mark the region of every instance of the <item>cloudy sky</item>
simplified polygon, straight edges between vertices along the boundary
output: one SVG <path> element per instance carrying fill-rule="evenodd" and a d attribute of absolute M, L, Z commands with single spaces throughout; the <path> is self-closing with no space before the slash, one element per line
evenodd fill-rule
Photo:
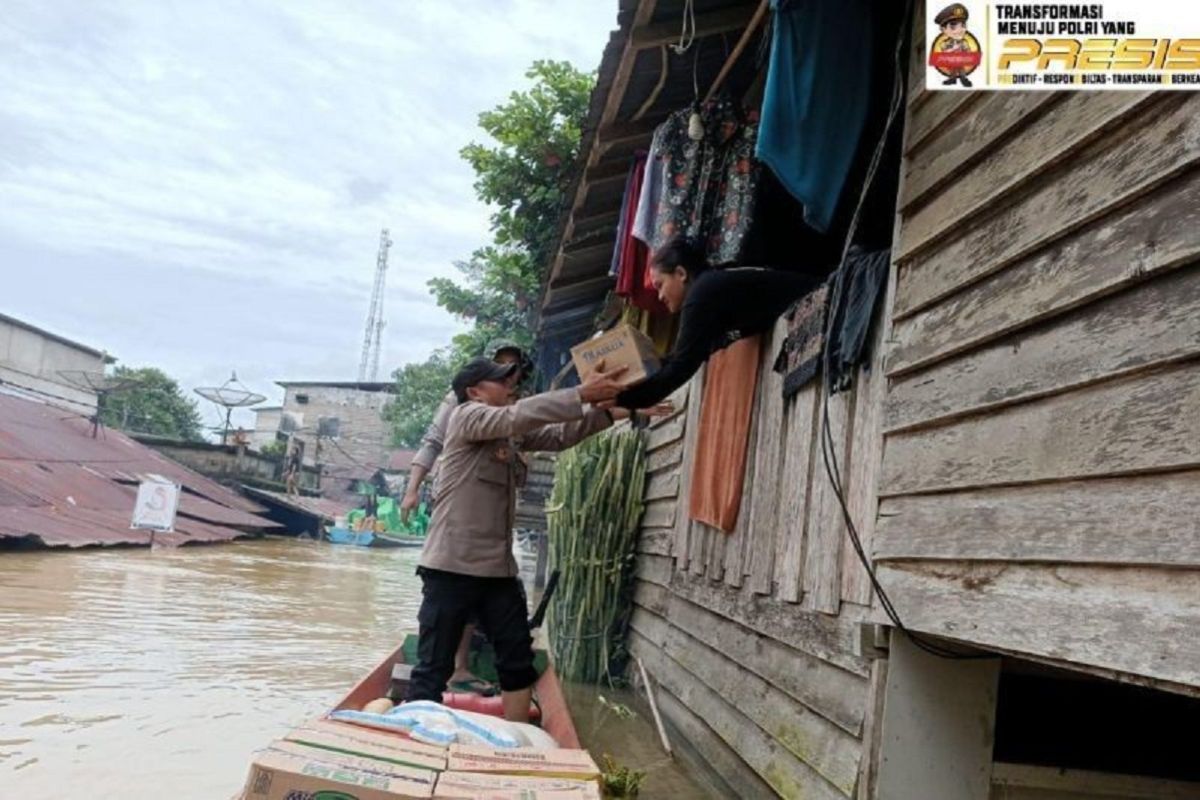
<path fill-rule="evenodd" d="M 162 367 L 186 388 L 222 383 L 235 368 L 241 381 L 277 401 L 279 379 L 353 380 L 356 376 L 380 230 L 389 227 L 392 240 L 381 373 L 426 356 L 459 329 L 455 320 L 435 306 L 426 288 L 428 278 L 454 273 L 452 263 L 488 240 L 488 209 L 475 201 L 470 170 L 456 155 L 463 145 L 482 138 L 475 117 L 525 84 L 524 71 L 535 58 L 567 59 L 584 69 L 594 69 L 615 20 L 616 0 L 416 0 L 315 2 L 247 0 L 75 2 L 6 1 L 0 21 L 0 311 L 112 353 L 125 365 Z"/>

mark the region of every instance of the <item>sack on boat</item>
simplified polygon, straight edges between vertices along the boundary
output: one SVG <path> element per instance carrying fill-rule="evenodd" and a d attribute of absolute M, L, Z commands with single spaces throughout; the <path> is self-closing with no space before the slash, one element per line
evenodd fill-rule
<path fill-rule="evenodd" d="M 449 708 L 431 701 L 416 701 L 402 704 L 384 714 L 376 714 L 363 711 L 343 710 L 333 712 L 329 718 L 341 721 L 352 722 L 403 731 L 416 740 L 438 745 L 463 744 L 501 749 L 516 748 L 555 749 L 558 745 L 551 736 L 536 726 L 513 722 L 489 715 Z"/>

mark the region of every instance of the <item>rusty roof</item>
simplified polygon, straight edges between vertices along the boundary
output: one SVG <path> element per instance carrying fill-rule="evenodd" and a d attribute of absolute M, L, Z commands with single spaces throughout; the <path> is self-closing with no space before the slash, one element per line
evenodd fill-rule
<path fill-rule="evenodd" d="M 339 516 L 344 515 L 354 507 L 330 498 L 286 494 L 243 485 L 242 490 L 251 496 L 282 507 L 310 515 L 331 523 Z"/>
<path fill-rule="evenodd" d="M 183 486 L 174 534 L 156 534 L 155 541 L 171 543 L 229 540 L 248 533 L 261 532 L 278 526 L 260 515 L 266 509 L 231 490 L 171 460 L 119 432 L 105 429 L 93 440 L 89 421 L 46 404 L 0 394 L 0 539 L 25 538 L 47 545 L 74 547 L 101 544 L 147 544 L 149 533 L 129 529 L 138 482 L 148 475 L 160 475 Z"/>

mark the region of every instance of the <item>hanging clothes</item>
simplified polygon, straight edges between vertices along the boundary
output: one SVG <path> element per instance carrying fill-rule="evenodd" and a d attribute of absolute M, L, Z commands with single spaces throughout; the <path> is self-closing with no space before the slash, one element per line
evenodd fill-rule
<path fill-rule="evenodd" d="M 730 534 L 736 527 L 741 501 L 760 359 L 761 337 L 755 336 L 742 339 L 714 356 L 709 362 L 705 377 L 689 503 L 689 517 Z"/>
<path fill-rule="evenodd" d="M 674 236 L 681 235 L 704 242 L 708 262 L 713 265 L 744 264 L 742 251 L 754 214 L 757 185 L 761 167 L 753 157 L 758 128 L 755 117 L 744 114 L 734 100 L 724 98 L 701 105 L 700 114 L 705 134 L 699 141 L 689 138 L 687 125 L 693 109 L 682 109 L 671 114 L 656 132 L 651 150 L 661 166 L 660 184 L 653 213 L 644 210 L 641 234 L 648 234 L 647 225 L 653 224 L 653 233 L 648 242 L 652 251 L 661 247 Z"/>
<path fill-rule="evenodd" d="M 819 373 L 825 348 L 825 332 L 831 284 L 827 282 L 797 302 L 786 315 L 787 334 L 774 364 L 774 370 L 784 376 L 783 395 L 785 399 L 793 396 Z"/>
<path fill-rule="evenodd" d="M 806 223 L 825 233 L 833 226 L 869 113 L 876 38 L 869 22 L 877 13 L 871 0 L 770 0 L 774 11 L 770 57 L 755 155 L 773 171 L 790 193 L 803 204 Z"/>
<path fill-rule="evenodd" d="M 836 392 L 850 387 L 857 367 L 869 358 L 869 335 L 888 280 L 891 257 L 890 250 L 868 251 L 853 245 L 839 271 L 830 300 L 831 321 L 827 346 L 831 391 Z"/>
<path fill-rule="evenodd" d="M 616 235 L 609 273 L 610 277 L 619 278 L 621 257 L 625 240 L 629 233 L 628 227 L 626 222 L 628 211 L 632 203 L 635 207 L 639 199 L 632 190 L 637 172 L 645 165 L 640 165 L 636 157 L 629 168 L 623 194 Z"/>
<path fill-rule="evenodd" d="M 667 309 L 658 298 L 658 293 L 647 274 L 650 270 L 650 249 L 639 239 L 633 235 L 633 225 L 642 191 L 642 181 L 645 177 L 647 153 L 637 153 L 629 170 L 629 182 L 626 186 L 626 195 L 629 199 L 622 209 L 617 241 L 620 253 L 617 271 L 617 295 L 625 298 L 634 305 L 654 314 L 667 314 Z"/>

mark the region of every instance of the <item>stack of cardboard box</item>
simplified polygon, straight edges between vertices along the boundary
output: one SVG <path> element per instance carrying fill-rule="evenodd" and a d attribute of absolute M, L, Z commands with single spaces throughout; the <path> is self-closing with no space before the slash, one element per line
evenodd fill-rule
<path fill-rule="evenodd" d="M 600 800 L 600 770 L 585 750 L 496 750 L 455 745 L 447 747 L 424 744 L 395 734 L 327 720 L 317 720 L 302 725 L 257 754 L 252 763 L 241 800 L 289 800 L 296 797 L 326 796 L 340 800 L 422 800 L 433 798 L 449 800 Z"/>

